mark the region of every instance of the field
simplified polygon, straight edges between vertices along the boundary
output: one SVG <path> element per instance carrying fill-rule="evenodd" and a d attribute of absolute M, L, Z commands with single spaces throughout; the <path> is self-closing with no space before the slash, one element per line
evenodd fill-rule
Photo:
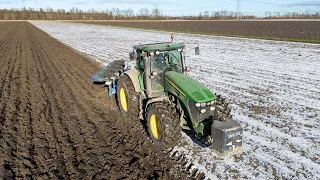
<path fill-rule="evenodd" d="M 212 179 L 228 178 L 271 179 L 277 178 L 298 179 L 320 179 L 320 138 L 320 105 L 319 101 L 320 89 L 320 64 L 319 60 L 320 52 L 320 45 L 271 41 L 184 34 L 175 34 L 176 41 L 186 43 L 187 52 L 186 56 L 187 64 L 194 69 L 189 75 L 205 84 L 213 91 L 227 96 L 232 103 L 234 118 L 239 121 L 244 129 L 244 154 L 225 160 L 219 158 L 207 148 L 201 148 L 193 138 L 184 133 L 184 139 L 178 150 L 187 153 L 194 163 Z M 116 59 L 127 59 L 128 53 L 135 44 L 159 41 L 168 41 L 170 33 L 140 30 L 125 29 L 82 24 L 35 22 L 33 24 L 64 43 L 100 62 L 106 64 Z M 200 56 L 194 55 L 194 49 L 196 45 L 200 45 Z"/>
<path fill-rule="evenodd" d="M 130 28 L 147 29 L 189 33 L 198 34 L 230 36 L 245 37 L 260 39 L 269 39 L 289 41 L 307 42 L 316 43 L 320 43 L 320 20 L 283 20 L 279 21 L 261 20 L 248 20 L 246 21 L 77 21 L 80 23 L 84 23 L 100 25 L 125 27 Z"/>
<path fill-rule="evenodd" d="M 161 178 L 166 179 L 186 179 L 185 173 L 181 172 L 181 165 L 174 162 L 167 153 L 159 152 L 149 140 L 140 123 L 126 122 L 122 119 L 114 101 L 107 99 L 105 89 L 91 83 L 91 76 L 98 72 L 100 67 L 116 60 L 128 60 L 128 53 L 135 44 L 169 41 L 170 33 L 145 30 L 138 30 L 74 23 L 32 21 L 31 24 L 27 22 L 0 22 L 0 29 L 0 153 L 0 174 L 7 178 L 34 179 L 38 178 L 49 179 L 114 179 L 118 178 L 139 179 Z M 234 119 L 240 122 L 244 130 L 244 153 L 227 159 L 222 159 L 194 139 L 191 135 L 183 133 L 183 141 L 174 149 L 184 154 L 210 179 L 320 179 L 320 60 L 320 45 L 312 44 L 260 40 L 176 33 L 174 41 L 186 43 L 186 63 L 194 70 L 187 75 L 203 83 L 213 91 L 226 96 L 231 102 Z M 200 46 L 200 56 L 194 55 L 194 47 Z"/>
<path fill-rule="evenodd" d="M 184 178 L 177 166 L 171 162 L 169 157 L 156 149 L 148 139 L 141 125 L 128 122 L 124 124 L 113 101 L 108 100 L 103 88 L 93 85 L 90 78 L 99 70 L 98 64 L 90 59 L 80 55 L 70 48 L 54 39 L 28 22 L 0 22 L 0 142 L 0 179 L 121 179 L 139 179 L 156 178 L 179 179 Z"/>

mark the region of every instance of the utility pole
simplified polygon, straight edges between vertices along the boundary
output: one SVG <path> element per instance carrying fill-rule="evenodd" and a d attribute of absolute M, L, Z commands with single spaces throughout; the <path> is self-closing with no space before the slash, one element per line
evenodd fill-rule
<path fill-rule="evenodd" d="M 155 15 L 157 19 L 159 15 L 158 9 L 158 5 L 156 3 L 155 8 Z"/>
<path fill-rule="evenodd" d="M 149 1 L 149 3 L 155 7 L 155 8 L 152 13 L 152 15 L 156 18 L 154 19 L 158 19 L 160 17 L 161 19 L 161 14 L 159 8 L 158 10 L 159 3 L 155 2 L 150 2 L 150 0 Z"/>
<path fill-rule="evenodd" d="M 237 13 L 237 20 L 239 20 L 241 16 L 241 2 L 240 1 L 242 0 L 237 0 L 237 5 L 236 9 Z"/>

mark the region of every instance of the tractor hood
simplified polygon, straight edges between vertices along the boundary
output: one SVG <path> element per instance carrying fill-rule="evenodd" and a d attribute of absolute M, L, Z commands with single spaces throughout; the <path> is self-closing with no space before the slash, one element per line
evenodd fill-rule
<path fill-rule="evenodd" d="M 197 81 L 194 80 L 183 74 L 172 71 L 168 71 L 165 75 L 165 81 L 175 88 L 178 92 L 182 94 L 186 97 L 195 102 L 206 102 L 214 100 L 216 98 L 214 94 L 206 87 L 202 84 Z"/>

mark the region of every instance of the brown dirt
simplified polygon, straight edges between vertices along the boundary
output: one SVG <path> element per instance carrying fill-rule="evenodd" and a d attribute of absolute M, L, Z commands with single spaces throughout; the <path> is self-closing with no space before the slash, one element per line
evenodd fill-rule
<path fill-rule="evenodd" d="M 140 123 L 124 122 L 117 111 L 115 102 L 107 99 L 103 88 L 92 84 L 90 77 L 100 70 L 91 60 L 78 54 L 70 48 L 59 42 L 27 22 L 0 22 L 0 135 L 0 178 L 9 179 L 122 179 L 184 179 L 175 165 L 168 160 L 168 156 L 154 148 L 143 129 Z"/>
<path fill-rule="evenodd" d="M 263 20 L 265 21 L 70 21 L 73 22 L 77 22 L 101 25 L 119 26 L 123 27 L 161 30 L 174 31 L 195 33 L 199 33 L 223 35 L 251 36 L 257 37 L 274 38 L 298 39 L 303 40 L 320 40 L 320 21 L 309 21 L 311 20 L 303 21 L 287 21 L 283 20 L 275 21 L 269 21 Z"/>

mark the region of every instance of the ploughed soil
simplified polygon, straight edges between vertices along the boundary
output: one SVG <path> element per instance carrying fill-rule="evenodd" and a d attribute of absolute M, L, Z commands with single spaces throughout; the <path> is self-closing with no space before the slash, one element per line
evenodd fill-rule
<path fill-rule="evenodd" d="M 77 22 L 93 24 L 102 25 L 118 26 L 131 28 L 150 29 L 158 30 L 175 31 L 191 33 L 200 33 L 216 35 L 226 35 L 243 36 L 247 36 L 269 38 L 283 38 L 288 39 L 311 40 L 320 40 L 320 21 L 270 21 L 264 20 L 266 21 L 74 21 Z"/>
<path fill-rule="evenodd" d="M 163 153 L 154 147 L 148 138 L 140 122 L 129 122 L 122 119 L 113 100 L 107 100 L 107 94 L 103 87 L 92 84 L 90 77 L 99 71 L 99 66 L 91 60 L 77 53 L 27 22 L 0 22 L 0 170 L 0 179 L 80 179 L 184 179 L 183 175 L 175 164 L 170 161 L 169 155 Z"/>

